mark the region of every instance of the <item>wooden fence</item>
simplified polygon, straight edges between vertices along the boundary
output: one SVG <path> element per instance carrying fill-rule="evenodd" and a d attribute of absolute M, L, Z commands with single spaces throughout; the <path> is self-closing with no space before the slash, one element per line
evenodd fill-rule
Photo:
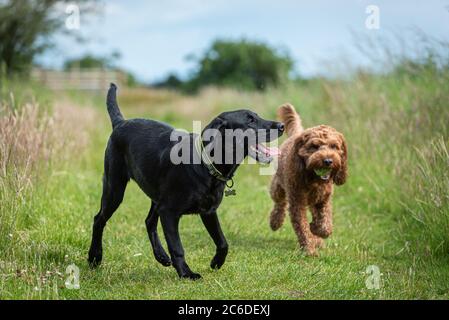
<path fill-rule="evenodd" d="M 99 69 L 76 70 L 66 71 L 59 71 L 38 69 L 34 69 L 31 74 L 32 79 L 54 90 L 64 90 L 69 89 L 80 90 L 103 91 L 108 88 L 110 83 L 113 82 L 120 86 L 122 86 L 126 84 L 127 77 L 125 73 L 118 71 L 114 71 Z"/>

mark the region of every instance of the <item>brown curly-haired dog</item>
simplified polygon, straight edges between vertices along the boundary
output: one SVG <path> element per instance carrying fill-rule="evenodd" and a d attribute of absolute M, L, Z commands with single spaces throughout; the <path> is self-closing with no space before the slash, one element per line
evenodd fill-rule
<path fill-rule="evenodd" d="M 275 204 L 270 217 L 270 225 L 273 230 L 279 229 L 284 221 L 286 209 L 288 204 L 292 224 L 301 246 L 307 254 L 314 255 L 318 252 L 315 250 L 323 244 L 322 238 L 327 238 L 332 232 L 332 215 L 331 198 L 333 191 L 333 183 L 340 185 L 345 183 L 347 176 L 347 148 L 344 136 L 331 127 L 322 125 L 303 130 L 299 116 L 292 105 L 286 104 L 279 108 L 278 115 L 284 124 L 289 138 L 282 144 L 277 171 L 272 181 L 270 193 Z M 308 207 L 312 213 L 312 221 L 309 225 L 307 216 Z"/>

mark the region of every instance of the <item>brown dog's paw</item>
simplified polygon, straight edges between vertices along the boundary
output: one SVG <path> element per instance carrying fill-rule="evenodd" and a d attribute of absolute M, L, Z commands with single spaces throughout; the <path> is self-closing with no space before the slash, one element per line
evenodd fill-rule
<path fill-rule="evenodd" d="M 281 219 L 279 213 L 278 215 L 277 211 L 273 210 L 271 213 L 270 218 L 270 226 L 273 231 L 277 231 L 282 225 L 283 223 L 283 219 Z"/>
<path fill-rule="evenodd" d="M 315 248 L 323 248 L 325 245 L 325 243 L 323 239 L 319 237 L 315 236 L 314 236 L 313 240 Z"/>
<path fill-rule="evenodd" d="M 318 251 L 317 251 L 313 242 L 312 242 L 306 246 L 301 246 L 302 251 L 305 256 L 310 257 L 315 257 L 319 256 Z"/>
<path fill-rule="evenodd" d="M 304 252 L 306 256 L 311 257 L 318 257 L 319 255 L 318 251 L 314 248 L 306 248 L 308 249 L 304 249 Z"/>
<path fill-rule="evenodd" d="M 321 238 L 328 238 L 331 234 L 333 229 L 325 224 L 319 224 L 311 223 L 310 225 L 310 229 L 313 234 Z"/>
<path fill-rule="evenodd" d="M 281 226 L 281 224 L 276 222 L 270 221 L 270 226 L 272 230 L 273 231 L 277 231 Z"/>

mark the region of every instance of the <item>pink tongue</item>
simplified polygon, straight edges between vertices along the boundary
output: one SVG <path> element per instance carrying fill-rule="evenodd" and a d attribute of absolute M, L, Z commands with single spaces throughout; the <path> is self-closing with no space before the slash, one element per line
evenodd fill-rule
<path fill-rule="evenodd" d="M 279 148 L 273 147 L 269 148 L 271 147 L 267 147 L 268 150 L 271 156 L 279 156 L 281 154 Z"/>
<path fill-rule="evenodd" d="M 280 154 L 280 150 L 278 148 L 274 147 L 267 147 L 263 145 L 259 144 L 258 144 L 257 148 L 266 154 L 266 155 L 273 156 L 279 156 Z"/>

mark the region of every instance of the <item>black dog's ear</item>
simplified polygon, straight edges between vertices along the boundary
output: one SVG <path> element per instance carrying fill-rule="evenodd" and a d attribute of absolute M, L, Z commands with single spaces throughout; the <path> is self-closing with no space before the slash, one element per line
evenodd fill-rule
<path fill-rule="evenodd" d="M 225 130 L 227 123 L 227 121 L 219 117 L 216 117 L 206 126 L 203 132 L 203 140 L 204 138 L 208 141 L 215 141 L 219 136 L 224 137 L 225 135 Z"/>
<path fill-rule="evenodd" d="M 227 121 L 219 117 L 216 117 L 207 125 L 203 132 L 203 139 L 212 142 L 208 145 L 209 155 L 216 161 L 222 161 L 221 157 L 222 153 L 216 153 L 216 148 L 221 151 L 225 138 L 225 132 Z"/>
<path fill-rule="evenodd" d="M 219 117 L 216 117 L 216 118 L 212 120 L 210 124 L 209 123 L 208 128 L 213 129 L 219 130 L 221 132 L 225 132 L 222 130 L 224 130 L 227 124 L 227 121 Z"/>

